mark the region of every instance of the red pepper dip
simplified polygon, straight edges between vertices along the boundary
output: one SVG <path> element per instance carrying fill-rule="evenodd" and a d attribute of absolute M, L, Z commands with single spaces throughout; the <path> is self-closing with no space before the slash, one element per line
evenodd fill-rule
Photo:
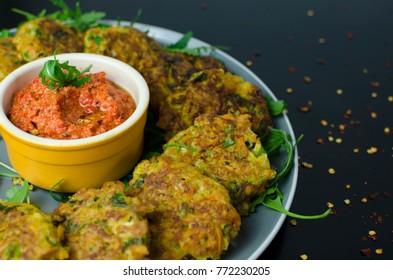
<path fill-rule="evenodd" d="M 91 74 L 91 79 L 82 86 L 78 87 L 72 86 L 68 86 L 58 89 L 50 90 L 47 86 L 43 85 L 40 78 L 36 78 L 27 86 L 15 94 L 8 116 L 11 122 L 19 128 L 31 134 L 46 138 L 61 139 L 75 139 L 89 137 L 103 133 L 116 127 L 128 119 L 135 110 L 136 106 L 130 94 L 119 87 L 113 82 L 106 79 L 106 72 Z"/>

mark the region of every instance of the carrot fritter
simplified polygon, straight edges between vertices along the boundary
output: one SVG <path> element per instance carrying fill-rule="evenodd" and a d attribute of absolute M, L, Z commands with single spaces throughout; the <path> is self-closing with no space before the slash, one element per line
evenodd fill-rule
<path fill-rule="evenodd" d="M 250 115 L 242 115 L 236 116 L 232 114 L 227 114 L 220 116 L 202 115 L 196 118 L 193 126 L 176 134 L 164 147 L 164 155 L 172 157 L 179 161 L 190 163 L 197 168 L 205 175 L 215 180 L 226 187 L 229 192 L 232 203 L 241 215 L 248 215 L 250 204 L 253 199 L 263 194 L 268 185 L 268 181 L 276 176 L 276 172 L 270 166 L 268 157 L 258 137 L 251 129 Z"/>
<path fill-rule="evenodd" d="M 85 32 L 84 39 L 84 52 L 100 54 L 116 58 L 132 66 L 139 71 L 146 69 L 150 69 L 153 66 L 158 64 L 161 47 L 156 41 L 139 30 L 130 26 L 112 26 L 103 28 L 99 27 L 89 29 Z"/>
<path fill-rule="evenodd" d="M 27 203 L 7 202 L 0 199 L 0 259 L 13 259 L 28 260 L 51 259 L 66 259 L 68 256 L 68 252 L 62 244 L 64 227 L 56 225 L 56 219 L 53 215 L 47 214 L 39 210 L 36 206 Z"/>
<path fill-rule="evenodd" d="M 212 70 L 201 71 L 194 74 L 184 84 L 173 89 L 168 95 L 159 110 L 159 119 L 157 125 L 161 128 L 166 131 L 166 137 L 169 139 L 178 132 L 192 126 L 195 119 L 202 114 L 219 115 L 230 113 L 238 115 L 241 114 L 249 114 L 251 117 L 252 130 L 262 138 L 267 134 L 271 121 L 266 101 L 261 90 L 257 87 L 249 82 L 245 81 L 241 77 L 225 71 L 224 69 L 210 69 Z"/>
<path fill-rule="evenodd" d="M 49 18 L 36 18 L 38 19 L 31 20 L 24 23 L 19 27 L 13 39 L 13 43 L 15 44 L 16 48 L 23 58 L 24 61 L 29 62 L 41 57 L 52 56 L 55 50 L 57 54 L 63 53 L 82 52 L 83 50 L 83 41 L 81 37 L 77 32 L 60 21 Z"/>
<path fill-rule="evenodd" d="M 227 190 L 214 180 L 204 175 L 197 169 L 188 163 L 179 161 L 167 156 L 163 155 L 151 161 L 144 160 L 135 168 L 128 193 L 133 199 L 143 203 L 135 203 L 139 212 L 145 214 L 149 221 L 149 228 L 151 233 L 150 258 L 157 259 L 217 259 L 227 250 L 230 240 L 236 236 L 240 227 L 240 217 L 231 204 Z"/>
<path fill-rule="evenodd" d="M 191 76 L 193 74 L 199 71 L 220 68 L 224 68 L 223 64 L 214 58 L 206 56 L 195 56 L 179 53 L 165 51 L 165 48 L 159 51 L 159 61 L 152 67 L 144 69 L 141 72 L 149 86 L 151 98 L 150 107 L 153 112 L 157 113 L 162 105 L 165 104 L 167 98 L 173 88 L 183 85 Z"/>
<path fill-rule="evenodd" d="M 66 243 L 70 249 L 70 259 L 145 259 L 148 253 L 147 245 L 148 241 L 148 226 L 147 221 L 139 216 L 134 210 L 134 206 L 130 203 L 130 199 L 124 195 L 125 188 L 124 184 L 120 182 L 107 182 L 99 189 L 83 189 L 75 194 L 65 203 L 61 203 L 54 213 L 61 216 L 65 219 L 64 223 L 65 231 Z"/>
<path fill-rule="evenodd" d="M 22 59 L 20 55 L 17 51 L 13 43 L 12 44 L 12 39 L 11 37 L 9 38 L 0 38 L 0 58 L 1 56 L 0 65 L 0 81 L 4 79 L 7 75 L 17 68 L 23 64 Z"/>

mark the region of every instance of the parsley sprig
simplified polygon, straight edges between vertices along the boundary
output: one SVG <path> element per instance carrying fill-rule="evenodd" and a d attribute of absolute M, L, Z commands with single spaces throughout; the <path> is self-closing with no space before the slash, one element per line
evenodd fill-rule
<path fill-rule="evenodd" d="M 166 46 L 164 49 L 169 52 L 182 53 L 195 56 L 201 56 L 208 53 L 213 50 L 216 49 L 228 50 L 228 48 L 223 46 L 205 46 L 190 48 L 189 49 L 188 44 L 191 39 L 193 35 L 193 32 L 189 31 L 187 31 L 176 43 Z"/>
<path fill-rule="evenodd" d="M 52 13 L 47 14 L 46 8 L 42 10 L 36 15 L 30 13 L 19 9 L 13 8 L 12 11 L 25 16 L 28 21 L 38 18 L 46 17 L 59 20 L 76 29 L 79 31 L 85 31 L 90 28 L 100 26 L 103 24 L 98 21 L 102 19 L 107 15 L 103 12 L 92 11 L 88 12 L 83 12 L 78 1 L 75 5 L 75 10 L 71 9 L 64 0 L 50 0 L 54 6 L 58 6 L 61 10 L 56 11 Z"/>
<path fill-rule="evenodd" d="M 27 180 L 21 178 L 12 167 L 2 162 L 0 162 L 0 166 L 11 172 L 12 173 L 6 172 L 0 172 L 0 177 L 7 177 L 12 178 L 12 184 L 11 188 L 6 190 L 5 193 L 6 197 L 9 202 L 23 202 L 26 200 L 27 203 L 30 203 L 30 190 L 32 186 L 31 186 Z"/>
<path fill-rule="evenodd" d="M 61 63 L 56 59 L 56 55 L 54 52 L 54 59 L 46 61 L 43 68 L 39 74 L 43 85 L 47 85 L 50 90 L 57 89 L 62 87 L 71 85 L 78 87 L 83 85 L 90 80 L 91 76 L 83 74 L 91 70 L 92 65 L 90 65 L 84 69 L 80 71 L 74 66 L 69 65 L 69 61 Z"/>

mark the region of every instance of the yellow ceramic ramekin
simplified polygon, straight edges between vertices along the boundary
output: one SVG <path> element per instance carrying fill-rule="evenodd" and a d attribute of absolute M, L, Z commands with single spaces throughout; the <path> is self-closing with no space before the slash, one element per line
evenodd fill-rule
<path fill-rule="evenodd" d="M 60 62 L 69 61 L 69 65 L 74 65 L 82 69 L 92 64 L 91 73 L 105 71 L 108 78 L 131 94 L 136 104 L 136 110 L 125 122 L 110 131 L 91 137 L 72 140 L 61 140 L 44 138 L 32 135 L 19 129 L 10 122 L 7 116 L 14 93 L 21 89 L 37 77 L 45 62 L 53 57 L 44 58 L 25 64 L 7 76 L 0 84 L 0 132 L 6 144 L 9 160 L 18 174 L 36 186 L 46 189 L 52 189 L 57 182 L 62 181 L 54 191 L 67 192 L 75 192 L 85 187 L 92 188 L 101 186 L 103 182 L 119 179 L 125 175 L 137 164 L 143 148 L 143 134 L 146 121 L 149 98 L 148 86 L 140 73 L 130 66 L 116 59 L 100 55 L 79 53 L 63 54 L 55 56 Z"/>

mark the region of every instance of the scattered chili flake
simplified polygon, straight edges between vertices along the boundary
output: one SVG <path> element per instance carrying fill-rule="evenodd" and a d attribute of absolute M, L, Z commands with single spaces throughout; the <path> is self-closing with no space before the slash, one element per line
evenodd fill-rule
<path fill-rule="evenodd" d="M 384 191 L 380 194 L 382 194 L 382 196 L 386 198 L 389 197 L 389 193 L 385 191 Z"/>
<path fill-rule="evenodd" d="M 361 249 L 360 252 L 362 255 L 367 257 L 371 255 L 371 249 L 369 248 L 363 248 L 365 249 Z"/>
<path fill-rule="evenodd" d="M 344 118 L 349 118 L 352 114 L 352 109 L 347 109 L 345 113 L 344 114 Z"/>
<path fill-rule="evenodd" d="M 346 35 L 346 39 L 349 40 L 353 40 L 354 38 L 354 33 L 352 32 L 347 32 Z"/>
<path fill-rule="evenodd" d="M 340 132 L 344 132 L 346 127 L 344 124 L 339 124 L 338 128 Z"/>
<path fill-rule="evenodd" d="M 359 152 L 359 148 L 354 148 L 353 151 L 354 153 L 358 153 Z"/>
<path fill-rule="evenodd" d="M 308 258 L 307 254 L 301 254 L 300 257 L 302 260 L 307 260 Z"/>
<path fill-rule="evenodd" d="M 343 90 L 341 89 L 337 89 L 336 91 L 337 95 L 342 95 L 343 94 Z"/>
<path fill-rule="evenodd" d="M 330 136 L 328 136 L 328 140 L 329 142 L 333 142 L 334 141 L 334 137 Z"/>
<path fill-rule="evenodd" d="M 304 76 L 303 79 L 305 83 L 311 83 L 312 81 L 311 77 L 309 76 Z"/>
<path fill-rule="evenodd" d="M 298 109 L 299 111 L 303 113 L 307 113 L 311 111 L 312 109 L 312 105 L 313 105 L 312 101 L 309 100 L 306 105 L 300 106 Z"/>
<path fill-rule="evenodd" d="M 288 87 L 286 90 L 287 94 L 289 94 L 293 93 L 293 88 Z"/>
<path fill-rule="evenodd" d="M 372 98 L 377 98 L 378 97 L 378 93 L 376 92 L 372 92 L 371 95 Z"/>
<path fill-rule="evenodd" d="M 350 205 L 351 201 L 349 199 L 345 199 L 344 202 L 346 205 Z"/>
<path fill-rule="evenodd" d="M 290 221 L 290 225 L 294 227 L 297 226 L 297 220 L 295 219 L 291 219 Z"/>
<path fill-rule="evenodd" d="M 362 71 L 363 74 L 368 74 L 368 69 L 367 68 L 363 68 Z"/>
<path fill-rule="evenodd" d="M 367 198 L 363 198 L 360 200 L 364 203 L 366 203 L 367 202 Z"/>
<path fill-rule="evenodd" d="M 311 10 L 307 10 L 307 16 L 312 17 L 315 15 L 314 11 L 310 9 Z"/>
<path fill-rule="evenodd" d="M 247 60 L 246 63 L 247 66 L 249 67 L 253 65 L 253 61 L 251 60 Z"/>
<path fill-rule="evenodd" d="M 351 185 L 347 183 L 346 185 L 345 183 L 345 188 L 348 189 L 352 186 Z"/>
<path fill-rule="evenodd" d="M 330 202 L 327 202 L 327 207 L 331 209 L 334 207 L 334 204 Z"/>
<path fill-rule="evenodd" d="M 295 73 L 296 72 L 296 68 L 293 66 L 288 66 L 287 71 L 290 73 Z"/>
<path fill-rule="evenodd" d="M 336 172 L 334 168 L 330 168 L 329 167 L 328 172 L 330 175 L 334 175 Z"/>
<path fill-rule="evenodd" d="M 206 10 L 208 7 L 208 3 L 207 2 L 203 2 L 200 4 L 200 8 L 203 10 Z"/>
<path fill-rule="evenodd" d="M 377 116 L 378 116 L 376 112 L 372 112 L 370 113 L 371 117 L 372 118 L 374 119 L 377 118 Z"/>
<path fill-rule="evenodd" d="M 323 126 L 327 126 L 328 124 L 329 123 L 325 120 L 321 120 L 321 125 Z"/>
<path fill-rule="evenodd" d="M 375 249 L 375 253 L 378 255 L 381 255 L 383 253 L 383 249 L 381 248 L 377 248 L 379 249 Z"/>
<path fill-rule="evenodd" d="M 374 154 L 379 150 L 375 147 L 369 147 L 371 148 L 367 149 L 367 153 L 370 154 Z"/>
<path fill-rule="evenodd" d="M 326 63 L 326 59 L 320 58 L 318 59 L 317 59 L 316 63 L 319 65 L 325 65 Z"/>
<path fill-rule="evenodd" d="M 389 102 L 393 102 L 393 96 L 388 96 L 388 98 L 387 98 Z"/>
<path fill-rule="evenodd" d="M 324 144 L 324 140 L 322 138 L 318 138 L 316 142 L 318 144 L 323 145 Z"/>
<path fill-rule="evenodd" d="M 378 194 L 379 193 L 373 192 L 369 194 L 368 197 L 370 200 L 375 200 L 377 198 Z"/>
<path fill-rule="evenodd" d="M 384 129 L 384 133 L 388 135 L 392 134 L 392 130 L 388 127 L 385 127 Z"/>
<path fill-rule="evenodd" d="M 375 242 L 378 238 L 377 233 L 374 231 L 369 231 L 369 235 L 368 235 L 370 239 L 374 240 Z"/>
<path fill-rule="evenodd" d="M 342 139 L 340 138 L 336 138 L 335 141 L 337 144 L 341 144 L 342 143 Z"/>
<path fill-rule="evenodd" d="M 312 169 L 314 167 L 313 164 L 305 162 L 303 162 L 302 161 L 301 166 L 308 169 Z"/>
<path fill-rule="evenodd" d="M 370 81 L 370 86 L 375 87 L 379 87 L 380 86 L 380 82 L 376 81 Z"/>
<path fill-rule="evenodd" d="M 327 41 L 323 38 L 319 38 L 318 41 L 318 42 L 320 45 L 324 45 L 326 42 Z"/>

